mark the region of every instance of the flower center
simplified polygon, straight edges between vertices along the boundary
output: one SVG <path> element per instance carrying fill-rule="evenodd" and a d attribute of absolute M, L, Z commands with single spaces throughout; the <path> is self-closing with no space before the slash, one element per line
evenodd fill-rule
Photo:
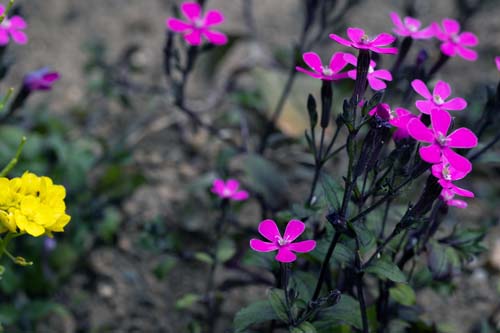
<path fill-rule="evenodd" d="M 333 70 L 332 72 L 331 68 L 324 66 L 320 67 L 322 68 L 322 74 L 326 76 L 332 76 L 333 74 Z"/>
<path fill-rule="evenodd" d="M 459 36 L 456 34 L 452 34 L 450 37 L 451 41 L 456 44 L 459 44 Z"/>
<path fill-rule="evenodd" d="M 370 40 L 369 36 L 365 34 L 365 35 L 362 36 L 360 42 L 364 44 L 369 42 Z"/>
<path fill-rule="evenodd" d="M 276 236 L 276 241 L 280 246 L 284 246 L 290 243 L 292 242 L 288 239 L 288 237 L 283 238 L 280 236 Z"/>
<path fill-rule="evenodd" d="M 408 24 L 407 27 L 409 31 L 410 29 L 410 32 L 415 32 L 419 29 L 414 25 L 412 24 Z"/>
<path fill-rule="evenodd" d="M 449 181 L 451 180 L 451 176 L 449 168 L 449 164 L 447 164 L 443 166 L 442 174 L 444 179 Z"/>
<path fill-rule="evenodd" d="M 0 25 L 5 28 L 9 28 L 11 26 L 11 22 L 10 21 L 6 16 Z"/>
<path fill-rule="evenodd" d="M 199 29 L 203 27 L 204 25 L 204 20 L 200 18 L 196 18 L 198 19 L 195 19 L 193 23 L 194 23 L 194 27 Z"/>
<path fill-rule="evenodd" d="M 232 191 L 230 189 L 226 188 L 224 188 L 222 192 L 222 195 L 226 197 L 230 196 L 232 195 Z"/>
<path fill-rule="evenodd" d="M 372 74 L 374 71 L 374 67 L 370 66 L 369 65 L 368 74 Z"/>
<path fill-rule="evenodd" d="M 439 132 L 438 135 L 437 139 L 438 143 L 442 146 L 446 146 L 449 140 L 449 138 L 443 134 Z"/>
<path fill-rule="evenodd" d="M 435 104 L 440 105 L 441 105 L 445 102 L 444 101 L 441 96 L 440 96 L 436 94 L 436 95 L 433 96 L 433 101 L 434 99 Z"/>

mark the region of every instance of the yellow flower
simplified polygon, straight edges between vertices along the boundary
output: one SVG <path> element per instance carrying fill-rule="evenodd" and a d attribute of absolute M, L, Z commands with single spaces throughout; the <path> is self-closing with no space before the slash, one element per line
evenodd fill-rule
<path fill-rule="evenodd" d="M 54 185 L 51 179 L 47 177 L 39 177 L 33 173 L 25 172 L 22 177 L 17 177 L 10 180 L 6 178 L 0 178 L 0 188 L 2 189 L 0 193 L 0 232 L 10 231 L 15 233 L 18 228 L 20 232 L 25 232 L 36 237 L 45 234 L 51 235 L 52 232 L 63 232 L 66 225 L 70 220 L 70 216 L 65 213 L 66 208 L 64 200 L 66 193 L 65 188 L 60 185 Z"/>

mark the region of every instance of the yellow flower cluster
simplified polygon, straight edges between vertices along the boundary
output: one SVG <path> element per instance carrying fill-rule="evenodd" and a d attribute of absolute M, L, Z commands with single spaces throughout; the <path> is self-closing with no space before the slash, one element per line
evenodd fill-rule
<path fill-rule="evenodd" d="M 63 228 L 70 222 L 70 216 L 65 213 L 66 206 L 64 200 L 66 193 L 65 188 L 60 185 L 54 185 L 51 179 L 47 177 L 41 177 L 29 172 L 25 172 L 22 176 L 11 179 L 4 178 L 0 178 L 0 232 L 10 231 L 11 232 L 25 232 L 35 237 L 45 234 L 51 235 L 52 232 L 64 232 Z"/>

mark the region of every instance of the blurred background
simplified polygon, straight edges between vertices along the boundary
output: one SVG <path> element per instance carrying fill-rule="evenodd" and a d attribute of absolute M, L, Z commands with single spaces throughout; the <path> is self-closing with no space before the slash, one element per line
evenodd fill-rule
<path fill-rule="evenodd" d="M 5 126 L 0 135 L 0 155 L 7 160 L 22 134 L 29 138 L 18 173 L 26 169 L 52 176 L 68 188 L 68 209 L 73 218 L 65 233 L 55 237 L 55 243 L 45 239 L 25 240 L 17 252 L 39 263 L 32 268 L 9 266 L 1 282 L 0 320 L 8 332 L 186 332 L 193 317 L 183 312 L 193 301 L 185 295 L 203 290 L 204 282 L 200 278 L 209 268 L 188 254 L 202 248 L 212 205 L 208 189 L 223 148 L 204 131 L 191 127 L 190 120 L 172 106 L 162 69 L 166 18 L 173 15 L 174 0 L 17 0 L 28 25 L 29 45 L 8 47 L 14 64 L 2 87 L 17 87 L 25 73 L 46 65 L 60 72 L 62 77 L 50 93 L 34 95 L 21 113 L 21 128 Z M 202 117 L 215 124 L 240 124 L 241 112 L 254 112 L 265 117 L 276 103 L 292 63 L 293 46 L 299 39 L 303 17 L 303 0 L 207 0 L 206 7 L 222 9 L 227 20 L 220 28 L 232 38 L 229 46 L 203 54 L 189 83 L 188 95 L 194 108 L 214 107 Z M 392 30 L 389 12 L 407 13 L 408 9 L 426 25 L 446 17 L 461 19 L 463 30 L 474 32 L 479 38 L 479 61 L 471 63 L 458 59 L 451 59 L 438 76 L 452 84 L 454 95 L 468 99 L 470 113 L 480 110 L 486 99 L 486 86 L 494 87 L 500 79 L 492 58 L 500 53 L 500 0 L 418 0 L 410 2 L 391 0 L 336 1 L 346 12 L 311 48 L 325 57 L 341 48 L 328 38 L 328 33 L 344 33 L 346 26 L 358 26 L 374 33 Z M 454 288 L 423 289 L 418 294 L 418 303 L 424 310 L 428 320 L 447 325 L 449 332 L 479 332 L 484 321 L 500 323 L 500 229 L 497 225 L 500 209 L 499 154 L 498 147 L 478 162 L 467 184 L 477 195 L 467 210 L 452 213 L 453 217 L 471 225 L 493 226 L 485 240 L 488 251 L 470 262 L 465 271 L 454 276 Z M 308 93 L 320 89 L 315 80 L 300 75 L 296 81 L 277 127 L 287 136 L 299 140 L 308 124 L 304 108 Z M 286 153 L 278 148 L 274 152 L 290 192 L 282 195 L 287 203 L 305 197 L 309 172 L 295 167 L 302 155 Z M 229 327 L 235 312 L 250 301 L 264 297 L 266 286 L 247 286 L 228 291 L 219 324 L 220 333 Z M 260 220 L 258 202 L 250 201 L 241 212 L 241 224 L 254 228 Z M 245 71 L 234 82 L 234 88 L 228 93 L 221 83 L 238 68 Z M 244 160 L 234 159 L 231 168 L 243 174 Z M 218 272 L 219 279 L 235 273 L 229 269 Z M 173 249 L 187 248 L 186 259 Z"/>

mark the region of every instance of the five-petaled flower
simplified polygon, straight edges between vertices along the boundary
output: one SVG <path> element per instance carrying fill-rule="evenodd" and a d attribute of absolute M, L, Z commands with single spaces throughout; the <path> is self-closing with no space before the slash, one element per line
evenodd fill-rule
<path fill-rule="evenodd" d="M 393 30 L 395 34 L 404 37 L 410 37 L 413 39 L 428 39 L 434 37 L 434 29 L 432 25 L 427 27 L 420 30 L 421 22 L 417 19 L 410 17 L 406 17 L 402 20 L 396 12 L 391 12 L 390 15 L 392 21 L 395 26 Z"/>
<path fill-rule="evenodd" d="M 474 197 L 474 193 L 468 190 L 459 187 L 455 185 L 450 181 L 447 181 L 443 179 L 439 179 L 439 183 L 443 188 L 440 195 L 444 202 L 449 206 L 453 206 L 459 208 L 466 208 L 468 204 L 464 201 L 459 199 L 454 199 L 455 195 L 472 198 Z"/>
<path fill-rule="evenodd" d="M 258 228 L 259 233 L 271 242 L 265 242 L 258 239 L 250 239 L 250 247 L 254 250 L 260 252 L 269 252 L 278 250 L 278 253 L 275 258 L 278 262 L 288 263 L 296 260 L 296 255 L 292 252 L 304 253 L 311 252 L 315 247 L 317 243 L 313 240 L 308 240 L 292 243 L 305 231 L 305 224 L 298 220 L 290 220 L 282 237 L 275 222 L 269 219 L 261 222 Z"/>
<path fill-rule="evenodd" d="M 474 133 L 470 130 L 466 128 L 459 128 L 448 135 L 447 134 L 451 124 L 451 117 L 446 111 L 434 108 L 431 112 L 431 128 L 426 127 L 419 118 L 415 118 L 410 120 L 407 127 L 409 134 L 418 141 L 427 143 L 431 143 L 431 145 L 420 148 L 419 152 L 422 159 L 427 162 L 433 164 L 442 162 L 443 155 L 452 167 L 463 172 L 468 173 L 472 168 L 470 161 L 453 151 L 451 148 L 472 148 L 477 146 L 478 140 Z"/>
<path fill-rule="evenodd" d="M 169 18 L 166 22 L 168 28 L 173 31 L 181 33 L 188 44 L 195 46 L 202 44 L 202 36 L 206 38 L 211 43 L 217 45 L 222 45 L 227 43 L 227 37 L 224 33 L 212 30 L 212 27 L 221 23 L 224 21 L 224 15 L 218 10 L 207 10 L 204 16 L 202 13 L 202 7 L 196 2 L 184 2 L 181 6 L 181 10 L 188 22 L 175 18 Z"/>
<path fill-rule="evenodd" d="M 469 47 L 473 47 L 477 45 L 479 41 L 476 35 L 470 32 L 464 32 L 460 33 L 460 25 L 455 19 L 445 18 L 442 22 L 442 28 L 438 23 L 434 23 L 434 27 L 435 37 L 443 42 L 440 47 L 443 54 L 450 57 L 458 55 L 468 61 L 476 61 L 478 56 L 476 51 L 469 49 Z"/>
<path fill-rule="evenodd" d="M 297 71 L 304 73 L 314 78 L 332 81 L 342 79 L 348 76 L 344 73 L 339 72 L 348 64 L 344 58 L 344 53 L 340 52 L 334 53 L 331 58 L 329 65 L 323 66 L 322 62 L 318 54 L 314 52 L 307 52 L 303 54 L 303 60 L 313 71 L 308 70 L 298 66 L 296 68 Z"/>
<path fill-rule="evenodd" d="M 358 49 L 362 49 L 371 50 L 372 52 L 386 54 L 397 54 L 397 48 L 393 47 L 386 47 L 394 42 L 396 38 L 390 34 L 386 33 L 382 33 L 378 35 L 373 38 L 368 37 L 363 29 L 351 27 L 347 29 L 347 34 L 350 40 L 347 40 L 335 34 L 330 34 L 330 38 L 341 44 L 345 46 L 352 47 Z"/>
<path fill-rule="evenodd" d="M 225 181 L 221 179 L 215 179 L 212 186 L 211 191 L 222 199 L 228 199 L 236 201 L 242 201 L 248 199 L 249 195 L 247 191 L 240 189 L 240 184 L 237 180 L 233 179 L 229 179 Z"/>
<path fill-rule="evenodd" d="M 432 95 L 426 85 L 422 80 L 413 80 L 411 84 L 414 90 L 427 100 L 418 100 L 416 103 L 416 107 L 423 113 L 430 114 L 431 110 L 436 109 L 455 111 L 463 110 L 467 107 L 467 103 L 464 99 L 459 97 L 453 98 L 446 102 L 451 93 L 451 88 L 449 84 L 441 80 L 436 83 Z"/>
<path fill-rule="evenodd" d="M 369 66 L 367 78 L 369 84 L 372 89 L 378 91 L 386 88 L 387 84 L 382 80 L 388 81 L 392 81 L 392 74 L 387 70 L 383 69 L 375 70 L 376 65 L 375 61 L 371 60 Z M 357 66 L 357 58 L 353 55 L 349 53 L 345 53 L 344 58 L 348 63 L 354 66 Z M 347 72 L 347 74 L 351 79 L 356 80 L 357 75 L 357 71 L 358 70 L 354 69 Z"/>
<path fill-rule="evenodd" d="M 50 90 L 55 82 L 59 80 L 60 74 L 47 68 L 42 68 L 32 72 L 26 75 L 24 79 L 23 83 L 26 88 L 31 91 L 42 90 Z"/>
<path fill-rule="evenodd" d="M 28 38 L 26 34 L 23 30 L 27 27 L 26 21 L 21 17 L 17 15 L 10 17 L 5 17 L 0 26 L 0 45 L 7 45 L 11 37 L 16 44 L 25 44 L 28 42 Z M 5 12 L 5 7 L 0 3 L 0 15 L 3 15 Z"/>

